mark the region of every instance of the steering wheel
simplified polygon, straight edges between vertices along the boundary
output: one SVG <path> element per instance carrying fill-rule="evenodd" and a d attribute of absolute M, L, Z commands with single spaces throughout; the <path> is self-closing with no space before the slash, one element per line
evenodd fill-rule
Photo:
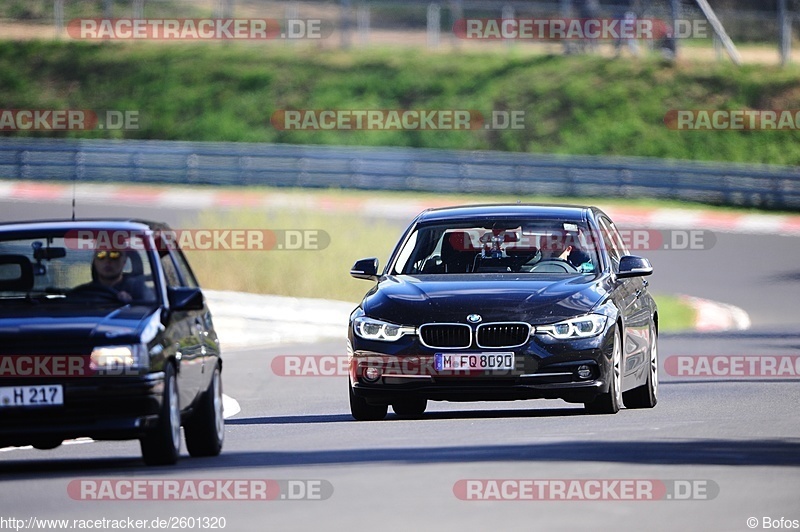
<path fill-rule="evenodd" d="M 550 259 L 546 259 L 539 262 L 532 266 L 529 272 L 550 273 L 576 273 L 579 271 L 572 264 L 565 260 L 556 258 L 552 258 Z"/>
<path fill-rule="evenodd" d="M 91 282 L 74 288 L 70 293 L 70 295 L 95 295 L 118 302 L 123 302 L 119 297 L 119 292 L 114 289 L 114 288 L 106 286 L 96 282 Z"/>

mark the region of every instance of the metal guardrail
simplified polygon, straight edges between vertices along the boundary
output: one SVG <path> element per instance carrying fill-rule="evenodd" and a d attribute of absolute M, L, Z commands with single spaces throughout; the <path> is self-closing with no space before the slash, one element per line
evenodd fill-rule
<path fill-rule="evenodd" d="M 0 138 L 0 178 L 38 181 L 75 179 L 80 182 L 112 182 L 193 184 L 234 186 L 255 185 L 286 187 L 331 187 L 373 190 L 392 190 L 461 193 L 533 194 L 569 197 L 646 197 L 695 201 L 713 204 L 761 207 L 769 209 L 800 210 L 800 167 L 676 161 L 648 158 L 629 158 L 582 156 L 561 156 L 483 151 L 452 151 L 405 148 L 366 148 L 360 147 L 157 141 L 120 141 Z"/>

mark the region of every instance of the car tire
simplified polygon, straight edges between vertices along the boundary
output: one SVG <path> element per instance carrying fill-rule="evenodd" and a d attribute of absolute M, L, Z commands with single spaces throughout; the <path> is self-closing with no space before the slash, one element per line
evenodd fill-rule
<path fill-rule="evenodd" d="M 634 409 L 645 408 L 653 408 L 657 403 L 658 373 L 657 333 L 651 328 L 651 340 L 649 352 L 649 361 L 648 374 L 646 383 L 623 394 L 623 401 L 626 408 Z"/>
<path fill-rule="evenodd" d="M 584 404 L 586 411 L 591 414 L 616 414 L 619 410 L 622 403 L 621 384 L 622 356 L 622 347 L 621 336 L 619 327 L 615 327 L 613 343 L 609 385 L 608 391 L 598 396 L 592 401 Z"/>
<path fill-rule="evenodd" d="M 224 425 L 221 372 L 218 364 L 214 370 L 210 384 L 200 397 L 190 420 L 184 427 L 184 434 L 188 453 L 193 457 L 205 457 L 216 456 L 220 454 L 224 440 Z"/>
<path fill-rule="evenodd" d="M 180 410 L 178 400 L 178 392 L 175 368 L 171 363 L 166 363 L 164 370 L 164 395 L 158 421 L 156 427 L 140 439 L 140 445 L 144 462 L 148 465 L 171 465 L 177 462 L 180 451 Z"/>
<path fill-rule="evenodd" d="M 388 404 L 376 405 L 370 404 L 363 398 L 355 396 L 353 392 L 352 386 L 348 381 L 349 395 L 349 399 L 351 414 L 356 421 L 376 421 L 384 419 L 388 411 Z"/>
<path fill-rule="evenodd" d="M 399 416 L 405 418 L 420 418 L 424 413 L 427 406 L 427 400 L 422 398 L 414 398 L 412 399 L 408 399 L 392 403 L 392 410 Z"/>

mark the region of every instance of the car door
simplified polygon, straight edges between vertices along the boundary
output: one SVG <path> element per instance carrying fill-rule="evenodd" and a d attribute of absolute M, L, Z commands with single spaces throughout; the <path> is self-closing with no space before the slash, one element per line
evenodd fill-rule
<path fill-rule="evenodd" d="M 614 289 L 619 307 L 623 315 L 624 330 L 623 335 L 623 350 L 622 371 L 625 376 L 640 369 L 647 359 L 646 354 L 650 332 L 648 327 L 649 317 L 642 296 L 646 288 L 645 281 L 642 277 L 620 279 L 614 280 Z M 610 259 L 612 270 L 616 273 L 619 269 L 620 258 L 629 253 L 613 222 L 605 216 L 600 216 L 599 221 L 602 237 Z"/>
<path fill-rule="evenodd" d="M 220 354 L 219 341 L 213 325 L 212 316 L 204 297 L 203 304 L 203 309 L 195 314 L 195 327 L 200 336 L 200 349 L 203 360 L 200 379 L 201 390 L 205 390 L 209 384 L 215 367 L 218 361 Z M 184 286 L 197 289 L 201 289 L 184 255 L 180 249 L 174 249 L 173 251 L 178 273 Z"/>
<path fill-rule="evenodd" d="M 177 378 L 181 409 L 189 406 L 202 388 L 204 356 L 203 341 L 204 332 L 202 311 L 170 309 L 168 324 L 168 335 L 177 343 L 175 358 L 177 362 L 178 369 Z M 184 287 L 185 283 L 180 274 L 173 253 L 172 249 L 162 249 L 159 253 L 159 258 L 167 285 L 167 289 Z"/>

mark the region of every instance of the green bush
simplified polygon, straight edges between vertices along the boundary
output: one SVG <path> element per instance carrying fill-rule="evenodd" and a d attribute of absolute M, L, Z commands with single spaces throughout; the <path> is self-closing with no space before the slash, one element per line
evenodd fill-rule
<path fill-rule="evenodd" d="M 666 128 L 663 117 L 670 109 L 800 109 L 800 69 L 763 66 L 735 67 L 729 64 L 668 64 L 653 57 L 640 59 L 542 55 L 524 56 L 517 53 L 433 53 L 412 49 L 331 51 L 274 42 L 253 44 L 189 44 L 45 42 L 1 42 L 0 47 L 0 99 L 6 108 L 71 108 L 139 111 L 140 129 L 131 131 L 49 132 L 17 132 L 22 135 L 129 138 L 388 146 L 574 154 L 635 156 L 800 165 L 800 131 L 676 131 Z M 486 115 L 492 111 L 525 111 L 525 128 L 521 130 L 411 131 L 280 131 L 269 122 L 274 112 L 287 109 L 473 109 Z"/>

